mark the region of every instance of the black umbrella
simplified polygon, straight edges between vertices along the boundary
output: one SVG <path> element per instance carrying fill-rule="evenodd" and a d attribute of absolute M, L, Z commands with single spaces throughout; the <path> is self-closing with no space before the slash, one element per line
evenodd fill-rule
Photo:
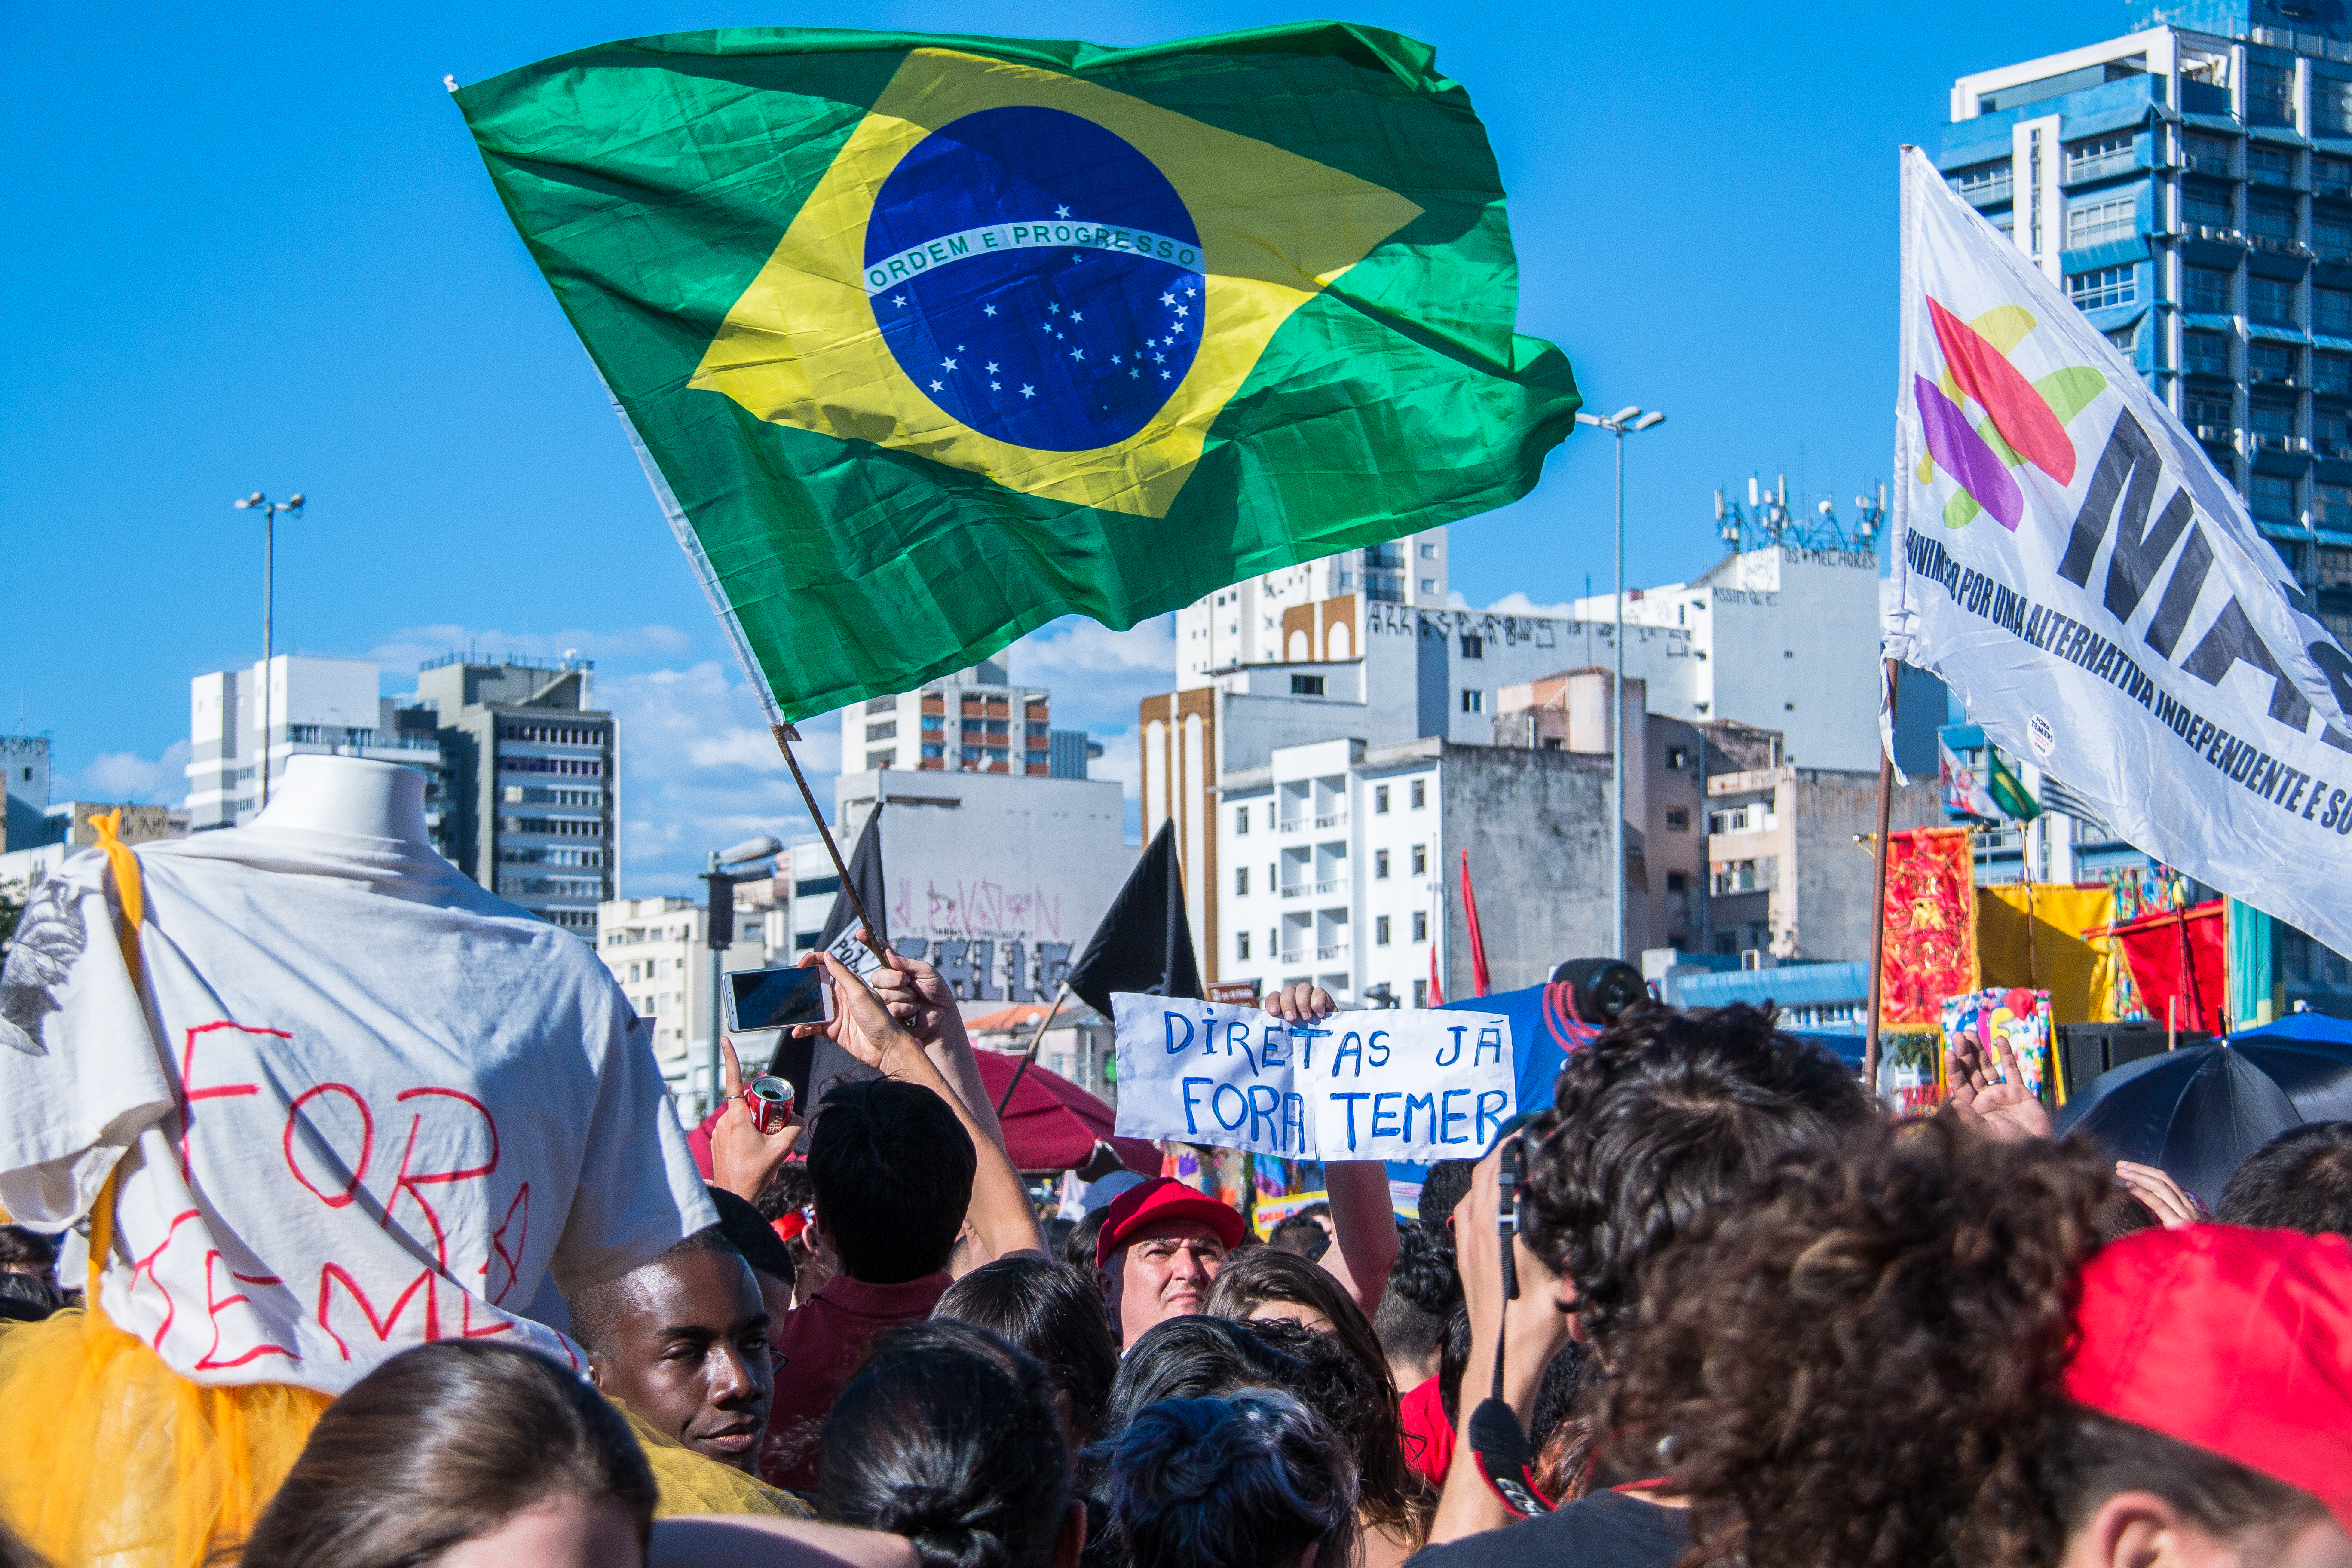
<path fill-rule="evenodd" d="M 2217 1203 L 2231 1174 L 2245 1157 L 2278 1133 L 2310 1121 L 2352 1120 L 2352 1043 L 2262 1032 L 2146 1058 L 2102 1074 L 2058 1113 L 2058 1131 L 2085 1132 L 2117 1158 L 2159 1167 L 2210 1206 Z"/>

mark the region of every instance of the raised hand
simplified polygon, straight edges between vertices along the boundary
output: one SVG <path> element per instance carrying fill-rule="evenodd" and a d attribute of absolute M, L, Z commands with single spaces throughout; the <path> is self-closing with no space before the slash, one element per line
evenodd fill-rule
<path fill-rule="evenodd" d="M 1264 1007 L 1267 1013 L 1291 1023 L 1318 1021 L 1336 1011 L 1336 1004 L 1327 990 L 1309 982 L 1301 981 L 1287 987 L 1278 987 L 1265 999 Z"/>
<path fill-rule="evenodd" d="M 725 1100 L 719 1118 L 711 1129 L 712 1172 L 716 1184 L 754 1202 L 784 1163 L 801 1138 L 803 1123 L 796 1110 L 784 1125 L 772 1132 L 761 1132 L 744 1100 L 742 1074 L 732 1039 L 722 1039 L 722 1085 Z"/>
<path fill-rule="evenodd" d="M 919 1041 L 927 1045 L 939 1040 L 949 1018 L 960 1019 L 952 987 L 940 976 L 935 965 L 890 952 L 886 957 L 886 966 L 867 977 L 867 984 L 892 1016 Z M 861 940 L 867 934 L 861 929 Z"/>
<path fill-rule="evenodd" d="M 2115 1166 L 2119 1182 L 2151 1212 L 2165 1228 L 2181 1228 L 2199 1223 L 2203 1216 L 2194 1198 L 2174 1182 L 2165 1171 L 2156 1167 L 2120 1160 Z"/>
<path fill-rule="evenodd" d="M 1966 1123 L 1999 1141 L 2024 1141 L 2052 1137 L 2053 1126 L 2049 1113 L 2027 1085 L 2002 1042 L 1995 1039 L 1989 1052 L 1973 1039 L 1963 1036 L 1957 1046 L 1946 1049 L 1945 1058 L 1948 1091 L 1947 1110 Z"/>

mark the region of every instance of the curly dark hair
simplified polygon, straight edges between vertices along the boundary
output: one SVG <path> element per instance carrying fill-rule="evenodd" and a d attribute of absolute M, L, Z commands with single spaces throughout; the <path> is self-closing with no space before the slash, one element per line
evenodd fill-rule
<path fill-rule="evenodd" d="M 1340 1338 L 1306 1329 L 1290 1319 L 1251 1321 L 1244 1325 L 1252 1334 L 1302 1363 L 1304 1373 L 1294 1382 L 1281 1385 L 1312 1408 L 1352 1454 L 1359 1481 L 1359 1500 L 1366 1521 L 1408 1542 L 1416 1549 L 1426 1542 L 1437 1502 L 1436 1489 L 1404 1459 L 1397 1395 L 1383 1363 L 1370 1363 Z"/>
<path fill-rule="evenodd" d="M 1703 1213 L 1735 1197 L 1790 1150 L 1832 1150 L 1876 1120 L 1871 1099 L 1831 1054 L 1778 1031 L 1772 1011 L 1739 1003 L 1717 1009 L 1683 1012 L 1654 1006 L 1633 1009 L 1586 1048 L 1570 1054 L 1557 1080 L 1555 1109 L 1529 1130 L 1540 1142 L 1528 1161 L 1528 1240 L 1553 1268 L 1574 1282 L 1579 1317 L 1602 1349 L 1633 1320 L 1641 1269 Z"/>
<path fill-rule="evenodd" d="M 2116 1192 L 2110 1159 L 2085 1141 L 1998 1142 L 1940 1120 L 1882 1129 L 1837 1151 L 1791 1157 L 1754 1203 L 1714 1212 L 1645 1271 L 1642 1309 L 1596 1419 L 1612 1462 L 1630 1474 L 1670 1473 L 1669 1489 L 1691 1497 L 1705 1561 L 1764 1568 L 2035 1564 L 2057 1562 L 2065 1525 L 2038 1473 L 2069 1408 L 2055 1392 L 2070 1344 L 2076 1268 L 2096 1244 L 2099 1210 Z"/>

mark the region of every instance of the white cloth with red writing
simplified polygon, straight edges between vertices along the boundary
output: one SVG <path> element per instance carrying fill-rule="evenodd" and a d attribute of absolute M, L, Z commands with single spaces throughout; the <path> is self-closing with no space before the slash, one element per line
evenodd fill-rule
<path fill-rule="evenodd" d="M 87 1213 L 120 1159 L 113 1240 L 102 1279 L 101 1310 L 200 1384 L 291 1383 L 336 1394 L 400 1349 L 431 1340 L 475 1336 L 529 1345 L 581 1366 L 585 1354 L 562 1335 L 520 1314 L 550 1273 L 565 1294 L 625 1272 L 716 1217 L 667 1099 L 643 1025 L 587 944 L 486 892 L 447 863 L 394 840 L 258 826 L 139 846 L 147 915 L 139 935 L 148 1005 L 134 991 L 115 935 L 118 912 L 101 853 L 72 857 L 36 891 L 0 981 L 0 1201 L 19 1222 L 57 1228 Z"/>

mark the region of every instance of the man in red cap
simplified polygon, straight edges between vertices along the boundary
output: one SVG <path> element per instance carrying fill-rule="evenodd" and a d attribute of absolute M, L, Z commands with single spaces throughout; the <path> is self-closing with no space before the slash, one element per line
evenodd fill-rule
<path fill-rule="evenodd" d="M 2342 1237 L 2202 1224 L 2134 1233 L 2103 1247 L 2082 1268 L 2077 1349 L 2064 1373 L 2063 1394 L 2083 1412 L 2059 1439 L 2060 1512 L 2069 1526 L 2062 1568 L 2162 1563 L 2273 1563 L 2299 1568 L 2352 1566 L 2352 1247 Z"/>
<path fill-rule="evenodd" d="M 1196 1313 L 1228 1253 L 1242 1242 L 1247 1231 L 1242 1215 L 1233 1207 L 1168 1177 L 1159 1177 L 1129 1188 L 1111 1203 L 1097 1241 L 1097 1281 L 1122 1345 L 1130 1346 L 1151 1326 L 1168 1318 Z"/>

